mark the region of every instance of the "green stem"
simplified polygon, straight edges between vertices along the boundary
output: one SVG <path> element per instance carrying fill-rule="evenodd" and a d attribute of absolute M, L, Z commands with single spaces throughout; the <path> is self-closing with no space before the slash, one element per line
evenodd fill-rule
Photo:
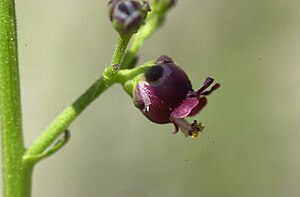
<path fill-rule="evenodd" d="M 70 134 L 69 130 L 65 130 L 64 136 L 61 140 L 57 141 L 54 145 L 46 150 L 42 153 L 38 155 L 24 155 L 23 157 L 23 161 L 27 163 L 36 164 L 36 163 L 44 158 L 48 157 L 53 154 L 57 152 L 59 150 L 68 142 L 70 138 Z"/>
<path fill-rule="evenodd" d="M 125 51 L 132 35 L 129 35 L 125 36 L 119 35 L 119 36 L 118 40 L 116 44 L 116 48 L 110 65 L 105 70 L 103 74 L 103 76 L 105 79 L 109 79 L 113 77 L 118 71 L 121 63 L 122 63 Z"/>
<path fill-rule="evenodd" d="M 125 51 L 132 35 L 122 36 L 120 34 L 118 40 L 116 44 L 116 48 L 111 62 L 111 66 L 113 66 L 113 65 L 122 63 Z"/>
<path fill-rule="evenodd" d="M 154 16 L 150 14 L 149 16 L 149 20 L 147 22 L 140 30 L 134 38 L 133 42 L 129 50 L 128 49 L 128 53 L 133 53 L 131 54 L 136 55 L 139 50 L 143 44 L 145 40 L 153 34 L 158 27 L 160 23 L 160 15 L 154 15 Z"/>
<path fill-rule="evenodd" d="M 44 133 L 30 146 L 25 155 L 29 157 L 34 157 L 43 153 L 55 140 L 75 119 L 83 110 L 105 90 L 113 84 L 121 79 L 123 80 L 125 75 L 121 76 L 123 72 L 119 75 L 115 75 L 119 72 L 119 68 L 122 64 L 122 69 L 131 68 L 133 67 L 133 60 L 137 58 L 138 51 L 146 38 L 148 38 L 161 24 L 165 16 L 165 14 L 170 7 L 168 6 L 169 4 L 165 2 L 159 3 L 153 3 L 153 10 L 147 18 L 146 24 L 139 30 L 131 47 L 127 53 L 123 63 L 124 54 L 132 35 L 123 36 L 119 35 L 114 54 L 110 65 L 104 70 L 103 77 L 96 82 L 80 97 L 70 106 L 65 109 L 52 123 Z M 128 86 L 124 85 L 124 83 L 122 80 L 123 85 L 128 93 L 130 93 Z"/>
<path fill-rule="evenodd" d="M 171 7 L 170 6 L 170 2 L 168 1 L 152 1 L 151 8 L 151 12 L 149 13 L 145 22 L 145 25 L 141 27 L 137 34 L 134 35 L 130 48 L 128 49 L 124 58 L 124 61 L 121 67 L 123 69 L 129 69 L 134 67 L 136 63 L 138 55 L 138 52 L 146 39 L 148 38 L 160 27 L 164 20 L 165 16 L 167 12 Z"/>
<path fill-rule="evenodd" d="M 116 74 L 115 81 L 121 84 L 126 92 L 127 92 L 132 98 L 134 89 L 139 81 L 140 81 L 140 77 L 137 76 L 141 76 L 142 77 L 145 72 L 149 69 L 149 67 L 153 66 L 155 62 L 156 61 L 152 60 L 132 69 L 123 69 L 121 70 Z"/>
<path fill-rule="evenodd" d="M 22 162 L 22 157 L 25 150 L 23 142 L 22 129 L 20 92 L 18 62 L 17 45 L 16 23 L 15 10 L 15 5 L 13 0 L 0 0 L 0 86 L 0 107 L 2 146 L 2 152 L 3 188 L 3 193 L 4 197 L 29 197 L 30 195 L 32 167 Z"/>
<path fill-rule="evenodd" d="M 93 101 L 105 90 L 113 83 L 108 83 L 108 80 L 105 84 L 103 77 L 102 77 L 97 81 L 84 93 L 70 106 L 67 107 L 50 125 L 34 143 L 30 146 L 26 152 L 25 157 L 39 155 L 43 153 L 69 126 L 80 114 L 89 104 Z"/>
<path fill-rule="evenodd" d="M 29 158 L 37 156 L 44 153 L 49 146 L 66 130 L 69 126 L 81 113 L 86 107 L 94 101 L 97 97 L 114 83 L 116 82 L 115 75 L 118 70 L 113 65 L 119 65 L 123 62 L 123 57 L 131 36 L 124 37 L 120 36 L 116 45 L 116 49 L 113 56 L 112 60 L 111 65 L 106 68 L 104 72 L 102 77 L 98 80 L 84 93 L 70 106 L 65 109 L 50 125 L 36 141 L 29 147 L 24 156 L 24 158 Z"/>
<path fill-rule="evenodd" d="M 153 20 L 151 20 L 144 25 L 134 37 L 132 44 L 129 50 L 128 50 L 124 59 L 124 63 L 122 65 L 122 69 L 129 69 L 134 67 L 137 59 L 137 56 L 138 52 L 146 39 L 151 36 L 158 26 L 159 24 L 159 17 L 155 17 L 155 19 Z"/>

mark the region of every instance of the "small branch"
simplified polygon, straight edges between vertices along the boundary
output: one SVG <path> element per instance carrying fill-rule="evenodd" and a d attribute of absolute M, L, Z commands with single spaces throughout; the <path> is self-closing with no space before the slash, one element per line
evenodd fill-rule
<path fill-rule="evenodd" d="M 135 35 L 131 46 L 127 52 L 124 59 L 124 62 L 121 67 L 123 69 L 129 69 L 135 66 L 137 58 L 137 54 L 139 50 L 143 44 L 145 40 L 153 34 L 157 28 L 159 23 L 159 17 L 158 17 L 153 18 L 152 16 L 152 20 L 148 21 L 145 25 L 141 27 L 140 31 Z"/>
<path fill-rule="evenodd" d="M 69 141 L 70 137 L 70 132 L 69 130 L 65 130 L 64 135 L 64 137 L 60 140 L 56 142 L 53 146 L 46 150 L 42 153 L 38 155 L 26 155 L 26 153 L 23 157 L 23 162 L 26 163 L 34 164 L 43 159 L 50 156 L 59 150 Z"/>
<path fill-rule="evenodd" d="M 126 49 L 130 39 L 132 36 L 133 35 L 123 36 L 119 35 L 119 36 L 118 40 L 116 44 L 116 48 L 111 62 L 111 65 L 119 64 L 122 63 L 124 55 Z"/>
<path fill-rule="evenodd" d="M 120 65 L 122 63 L 125 51 L 132 35 L 125 36 L 119 35 L 119 36 L 118 40 L 116 44 L 116 48 L 111 62 L 110 66 L 108 66 L 105 70 L 103 74 L 103 76 L 105 79 L 109 79 L 111 78 L 117 73 L 118 69 L 116 69 L 116 65 Z"/>
<path fill-rule="evenodd" d="M 120 36 L 116 45 L 116 49 L 113 56 L 112 61 L 110 66 L 106 68 L 104 72 L 102 77 L 98 80 L 84 93 L 70 106 L 65 109 L 50 125 L 36 141 L 30 146 L 25 154 L 28 155 L 37 156 L 44 153 L 45 151 L 69 126 L 81 113 L 86 107 L 90 104 L 103 92 L 114 83 L 117 81 L 114 77 L 118 70 L 116 69 L 115 65 L 121 65 L 124 55 L 127 46 L 131 37 L 132 36 L 128 36 L 124 37 Z"/>
<path fill-rule="evenodd" d="M 102 77 L 97 81 L 84 93 L 70 106 L 65 109 L 50 125 L 42 134 L 28 149 L 25 154 L 26 155 L 37 156 L 41 154 L 46 151 L 46 150 L 69 126 L 81 113 L 84 109 L 112 84 L 104 82 Z"/>
<path fill-rule="evenodd" d="M 123 65 L 122 63 L 121 69 L 129 69 L 134 67 L 137 61 L 138 55 L 137 57 L 138 52 L 146 39 L 150 37 L 161 25 L 164 20 L 165 16 L 167 12 L 171 7 L 166 1 L 152 1 L 151 6 L 150 4 L 151 10 L 151 12 L 149 13 L 145 22 L 145 25 L 141 27 L 137 34 L 134 35 L 131 45 L 127 51 L 125 55 Z"/>

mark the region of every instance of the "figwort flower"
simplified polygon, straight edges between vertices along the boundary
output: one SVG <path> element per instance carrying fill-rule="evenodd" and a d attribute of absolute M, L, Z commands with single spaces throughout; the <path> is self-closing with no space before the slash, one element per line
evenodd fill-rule
<path fill-rule="evenodd" d="M 193 90 L 190 82 L 185 72 L 180 67 L 176 65 L 170 57 L 166 56 L 163 56 L 158 58 L 154 65 L 149 67 L 143 75 L 139 77 L 139 79 L 133 91 L 133 97 L 134 105 L 141 110 L 144 115 L 150 120 L 156 123 L 163 124 L 172 122 L 176 128 L 174 133 L 178 133 L 179 127 L 186 137 L 187 136 L 197 137 L 198 133 L 202 131 L 204 127 L 196 121 L 191 124 L 184 119 L 186 117 L 195 115 L 203 109 L 207 102 L 206 96 L 221 86 L 217 82 L 208 91 L 207 89 L 214 81 L 212 78 L 208 77 L 201 88 L 196 91 Z"/>
<path fill-rule="evenodd" d="M 146 1 L 136 0 L 110 0 L 108 4 L 108 8 L 110 20 L 111 20 L 114 27 L 120 34 L 125 35 L 136 33 L 142 24 L 143 24 L 148 12 L 150 11 L 150 7 L 148 3 Z"/>

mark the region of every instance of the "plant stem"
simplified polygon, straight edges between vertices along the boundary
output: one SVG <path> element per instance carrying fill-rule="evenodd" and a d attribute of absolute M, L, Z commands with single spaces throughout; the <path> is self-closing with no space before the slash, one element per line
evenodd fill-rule
<path fill-rule="evenodd" d="M 105 70 L 103 74 L 104 79 L 109 79 L 113 77 L 116 74 L 120 67 L 120 65 L 123 61 L 124 54 L 131 37 L 132 37 L 132 35 L 128 35 L 124 36 L 120 35 L 119 36 L 118 40 L 116 44 L 116 48 L 110 65 Z"/>
<path fill-rule="evenodd" d="M 16 23 L 15 10 L 15 5 L 13 0 L 0 0 L 0 115 L 1 119 L 2 151 L 3 179 L 3 193 L 4 197 L 30 197 L 31 175 L 32 170 L 31 166 L 23 163 L 22 157 L 25 150 L 23 142 L 22 129 L 20 92 L 18 62 L 17 45 Z"/>
<path fill-rule="evenodd" d="M 132 35 L 128 35 L 124 36 L 120 35 L 119 36 L 118 40 L 116 44 L 116 49 L 115 51 L 111 62 L 111 66 L 113 65 L 122 63 L 125 51 Z"/>
<path fill-rule="evenodd" d="M 131 46 L 127 52 L 125 57 L 124 59 L 124 63 L 123 63 L 121 68 L 124 69 L 129 69 L 134 67 L 135 65 L 138 52 L 141 47 L 146 39 L 152 35 L 159 25 L 159 16 L 152 17 L 153 20 L 149 20 L 144 26 L 142 26 L 138 33 L 134 36 Z M 150 14 L 149 18 L 151 16 Z"/>
<path fill-rule="evenodd" d="M 99 79 L 84 93 L 70 106 L 65 109 L 50 125 L 36 141 L 29 147 L 24 156 L 26 158 L 31 158 L 39 155 L 46 151 L 49 147 L 68 127 L 80 114 L 86 107 L 90 104 L 104 91 L 116 82 L 115 75 L 118 70 L 113 66 L 117 64 L 119 65 L 122 63 L 124 54 L 127 46 L 131 37 L 132 36 L 126 36 L 124 37 L 120 36 L 117 42 L 115 51 L 112 60 L 111 64 L 105 70 L 102 77 Z"/>
<path fill-rule="evenodd" d="M 75 118 L 79 116 L 81 112 L 105 90 L 113 84 L 107 81 L 105 84 L 103 77 L 102 77 L 97 81 L 84 93 L 70 106 L 67 107 L 50 125 L 34 143 L 30 146 L 26 152 L 25 156 L 39 155 L 45 151 L 68 127 L 75 119 Z"/>
<path fill-rule="evenodd" d="M 138 56 L 138 52 L 146 39 L 150 37 L 162 24 L 164 20 L 165 16 L 167 12 L 171 7 L 170 2 L 166 1 L 152 1 L 151 6 L 150 4 L 151 10 L 146 19 L 145 24 L 140 29 L 137 34 L 134 35 L 130 46 L 125 55 L 123 65 L 122 63 L 121 69 L 129 69 L 134 67 L 137 61 Z"/>

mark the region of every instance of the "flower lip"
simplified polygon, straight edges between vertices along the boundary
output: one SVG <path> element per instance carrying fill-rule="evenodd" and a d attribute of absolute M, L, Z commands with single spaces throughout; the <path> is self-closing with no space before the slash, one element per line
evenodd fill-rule
<path fill-rule="evenodd" d="M 210 94 L 215 90 L 220 87 L 220 84 L 216 83 L 210 90 L 206 91 L 205 90 L 213 83 L 214 79 L 210 77 L 208 77 L 205 81 L 203 85 L 199 90 L 195 92 L 191 91 L 189 93 L 188 92 L 186 97 L 180 105 L 176 108 L 174 110 L 171 114 L 172 117 L 179 118 L 184 118 L 184 117 L 196 115 L 206 104 L 207 102 L 207 98 L 206 100 L 205 96 Z"/>
<path fill-rule="evenodd" d="M 185 120 L 184 119 L 185 117 L 190 116 L 196 115 L 198 113 L 203 109 L 207 102 L 206 96 L 212 93 L 212 92 L 220 87 L 220 86 L 219 82 L 212 86 L 210 90 L 205 90 L 213 83 L 214 79 L 210 77 L 208 77 L 205 81 L 203 85 L 199 90 L 195 92 L 191 91 L 187 94 L 186 98 L 183 101 L 171 114 L 170 119 L 175 126 L 175 132 L 173 133 L 177 133 L 178 129 L 180 128 L 182 132 L 183 132 L 185 136 L 191 136 L 195 139 L 198 135 L 204 128 L 199 122 L 199 124 L 194 119 L 194 123 L 190 124 Z"/>
<path fill-rule="evenodd" d="M 199 100 L 195 97 L 191 98 L 187 97 L 187 98 L 183 100 L 183 101 L 179 106 L 175 108 L 171 114 L 171 117 L 178 118 L 182 118 L 187 117 L 194 108 L 199 104 Z"/>
<path fill-rule="evenodd" d="M 199 99 L 199 102 L 197 106 L 192 109 L 188 115 L 189 116 L 193 116 L 197 114 L 204 108 L 207 103 L 207 101 L 206 97 L 203 97 Z"/>

